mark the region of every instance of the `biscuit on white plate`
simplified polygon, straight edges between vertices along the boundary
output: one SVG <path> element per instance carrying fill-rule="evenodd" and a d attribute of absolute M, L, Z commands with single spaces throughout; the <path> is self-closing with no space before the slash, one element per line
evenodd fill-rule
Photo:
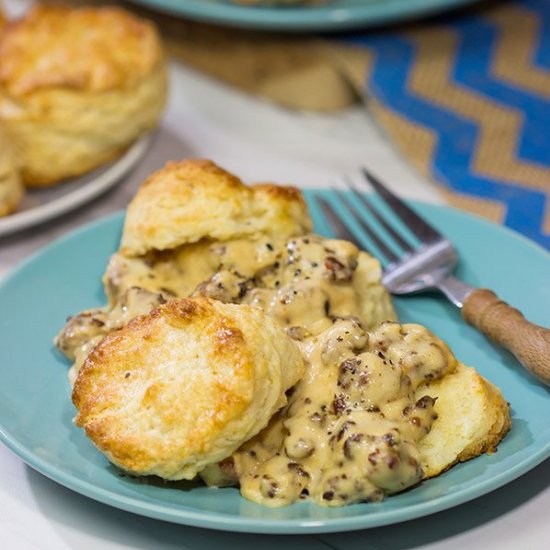
<path fill-rule="evenodd" d="M 21 180 L 13 149 L 0 123 L 0 217 L 5 216 L 16 210 L 24 194 L 24 189 Z"/>
<path fill-rule="evenodd" d="M 266 426 L 272 415 L 286 403 L 286 391 L 301 378 L 304 367 L 299 350 L 286 334 L 261 312 L 247 306 L 223 304 L 203 298 L 175 300 L 158 307 L 149 314 L 137 318 L 121 329 L 110 334 L 90 353 L 79 373 L 73 391 L 73 401 L 78 410 L 75 423 L 84 429 L 94 443 L 114 464 L 135 475 L 156 475 L 169 480 L 191 479 L 207 465 L 222 460 Z"/>
<path fill-rule="evenodd" d="M 121 244 L 121 252 L 128 256 L 138 256 L 152 250 L 167 250 L 204 239 L 223 241 L 240 238 L 253 238 L 259 235 L 271 235 L 281 238 L 304 234 L 311 230 L 312 224 L 305 202 L 300 192 L 296 188 L 264 184 L 248 187 L 240 179 L 207 160 L 190 159 L 179 162 L 168 163 L 164 168 L 152 174 L 140 188 L 128 207 Z"/>
<path fill-rule="evenodd" d="M 121 9 L 112 7 L 78 8 L 39 5 L 33 8 L 21 19 L 8 23 L 0 35 L 0 116 L 20 151 L 24 184 L 28 186 L 46 186 L 68 178 L 78 176 L 112 160 L 123 153 L 136 139 L 156 125 L 165 104 L 167 85 L 166 65 L 160 40 L 154 25 Z"/>

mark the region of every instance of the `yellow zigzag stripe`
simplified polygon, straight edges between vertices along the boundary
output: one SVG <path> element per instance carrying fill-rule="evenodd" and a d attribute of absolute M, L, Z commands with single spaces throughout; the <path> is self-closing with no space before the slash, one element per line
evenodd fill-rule
<path fill-rule="evenodd" d="M 518 6 L 506 5 L 490 13 L 485 17 L 498 27 L 500 36 L 495 52 L 493 61 L 492 72 L 496 77 L 542 96 L 550 97 L 550 73 L 530 64 L 536 48 L 536 40 L 541 35 L 540 22 L 536 15 Z"/>
<path fill-rule="evenodd" d="M 539 165 L 516 158 L 517 139 L 520 134 L 523 124 L 522 113 L 505 107 L 472 90 L 456 84 L 450 80 L 456 46 L 456 37 L 454 33 L 442 28 L 434 27 L 408 33 L 409 37 L 418 49 L 418 56 L 409 77 L 408 88 L 410 92 L 429 101 L 475 122 L 479 127 L 479 138 L 472 162 L 471 169 L 481 175 L 500 181 L 516 184 L 520 182 L 527 187 L 545 192 L 549 191 L 550 170 Z M 544 231 L 550 230 L 550 210 L 546 210 Z"/>
<path fill-rule="evenodd" d="M 372 101 L 370 105 L 374 115 L 387 132 L 393 142 L 413 164 L 417 170 L 424 174 L 429 175 L 437 140 L 437 134 L 431 130 L 412 122 L 398 113 L 383 106 L 379 102 Z M 502 203 L 479 197 L 474 198 L 452 191 L 442 186 L 438 186 L 438 190 L 449 203 L 456 207 L 484 217 L 501 224 L 504 217 L 506 210 Z"/>
<path fill-rule="evenodd" d="M 431 178 L 431 166 L 438 137 L 436 133 L 430 129 L 412 122 L 404 116 L 385 106 L 371 97 L 367 97 L 366 101 L 367 107 L 380 125 L 387 133 L 391 141 L 396 147 L 413 165 L 418 171 L 426 176 Z M 349 82 L 361 93 L 365 81 L 371 73 L 374 61 L 372 52 L 361 47 L 355 48 L 331 45 L 325 50 L 337 64 L 339 69 L 344 72 Z M 502 222 L 505 212 L 505 206 L 498 202 L 480 198 L 472 198 L 450 191 L 446 187 L 438 186 L 438 190 L 448 202 L 454 206 L 485 217 L 498 223 Z"/>

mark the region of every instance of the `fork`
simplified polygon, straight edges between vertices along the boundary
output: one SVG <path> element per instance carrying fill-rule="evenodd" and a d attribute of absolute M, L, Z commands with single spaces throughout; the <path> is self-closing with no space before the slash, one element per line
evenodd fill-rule
<path fill-rule="evenodd" d="M 348 221 L 352 218 L 370 238 L 387 260 L 383 272 L 382 283 L 391 294 L 405 295 L 428 291 L 438 290 L 456 306 L 461 308 L 463 318 L 495 342 L 510 351 L 523 366 L 546 385 L 550 385 L 550 329 L 528 322 L 520 312 L 501 300 L 490 290 L 471 287 L 451 274 L 458 262 L 458 255 L 452 243 L 442 235 L 395 195 L 367 170 L 363 169 L 362 174 L 378 195 L 420 244 L 416 245 L 396 231 L 395 226 L 374 203 L 357 190 L 354 183 L 348 179 L 344 180 L 354 201 L 342 193 L 337 193 L 349 216 L 345 219 L 331 204 L 321 197 L 316 197 L 329 223 L 338 237 L 353 242 L 362 248 Z M 384 237 L 365 218 L 367 213 L 388 236 Z"/>

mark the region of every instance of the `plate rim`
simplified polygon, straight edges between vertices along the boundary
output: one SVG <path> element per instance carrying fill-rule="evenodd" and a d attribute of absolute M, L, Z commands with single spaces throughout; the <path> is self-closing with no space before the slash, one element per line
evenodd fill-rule
<path fill-rule="evenodd" d="M 30 467 L 57 483 L 82 495 L 104 504 L 146 517 L 199 528 L 254 534 L 306 535 L 361 530 L 396 524 L 420 518 L 458 506 L 487 494 L 513 481 L 536 467 L 550 456 L 550 442 L 544 446 L 527 461 L 516 465 L 508 470 L 481 482 L 474 489 L 462 494 L 444 495 L 428 501 L 393 510 L 386 510 L 383 518 L 376 517 L 371 526 L 367 519 L 374 516 L 368 514 L 327 520 L 304 519 L 290 520 L 269 520 L 269 524 L 258 521 L 254 518 L 242 518 L 211 512 L 206 516 L 201 510 L 176 510 L 168 506 L 145 502 L 137 498 L 127 497 L 111 491 L 97 487 L 91 483 L 80 480 L 73 475 L 67 474 L 15 442 L 0 426 L 0 440 Z M 454 502 L 450 503 L 445 502 L 452 497 Z"/>
<path fill-rule="evenodd" d="M 225 531 L 272 534 L 315 534 L 365 529 L 398 523 L 422 517 L 451 508 L 477 498 L 503 486 L 534 468 L 550 456 L 550 441 L 543 444 L 528 458 L 489 478 L 481 480 L 475 487 L 439 496 L 429 500 L 409 505 L 405 508 L 385 510 L 383 517 L 368 514 L 349 517 L 319 520 L 307 518 L 259 521 L 254 518 L 243 518 L 217 512 L 205 512 L 198 509 L 176 509 L 167 504 L 146 502 L 139 498 L 122 495 L 112 490 L 100 488 L 69 473 L 41 457 L 19 442 L 15 434 L 8 432 L 0 421 L 0 440 L 32 468 L 58 483 L 76 492 L 107 505 L 148 517 L 180 524 Z M 125 211 L 121 210 L 88 223 L 62 236 L 33 254 L 14 269 L 0 281 L 0 292 L 31 264 L 49 254 L 51 250 L 87 232 L 93 232 L 103 225 L 116 224 L 117 231 L 122 226 Z M 413 206 L 444 211 L 450 211 L 467 219 L 471 218 L 505 234 L 507 238 L 517 239 L 523 246 L 528 245 L 550 262 L 550 255 L 545 249 L 514 231 L 478 216 L 444 205 L 434 205 L 419 201 L 409 201 Z M 327 190 L 305 190 L 306 195 Z"/>
<path fill-rule="evenodd" d="M 473 4 L 482 0 L 366 0 L 364 4 L 348 6 L 339 4 L 330 4 L 331 0 L 326 5 L 277 7 L 236 5 L 229 0 L 206 3 L 199 0 L 130 0 L 135 3 L 167 14 L 185 16 L 198 21 L 222 24 L 239 28 L 292 32 L 311 31 L 340 31 L 379 26 L 388 23 L 435 14 L 440 12 Z"/>
<path fill-rule="evenodd" d="M 91 180 L 61 196 L 38 206 L 0 218 L 0 237 L 7 236 L 33 227 L 58 217 L 83 205 L 99 196 L 120 182 L 138 163 L 151 144 L 153 134 L 149 132 L 141 137 L 128 148 L 121 157 L 108 166 L 99 174 Z M 74 178 L 69 181 L 75 181 L 79 178 Z"/>

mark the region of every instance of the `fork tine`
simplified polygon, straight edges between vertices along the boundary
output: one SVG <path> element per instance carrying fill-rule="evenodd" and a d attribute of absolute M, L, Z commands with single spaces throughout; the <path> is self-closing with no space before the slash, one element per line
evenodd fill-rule
<path fill-rule="evenodd" d="M 340 198 L 356 221 L 370 238 L 375 245 L 390 262 L 398 261 L 398 256 L 381 240 L 373 229 L 358 213 L 352 203 L 345 195 L 341 194 Z"/>
<path fill-rule="evenodd" d="M 348 228 L 326 200 L 318 196 L 316 198 L 323 211 L 324 214 L 335 233 L 339 238 L 355 243 L 358 239 L 356 237 Z M 364 246 L 361 247 L 370 254 L 374 255 Z"/>
<path fill-rule="evenodd" d="M 370 182 L 374 189 L 414 235 L 424 243 L 428 243 L 442 238 L 441 234 L 419 216 L 403 202 L 398 198 L 365 168 L 362 171 L 366 179 Z"/>
<path fill-rule="evenodd" d="M 349 178 L 345 177 L 344 182 L 353 195 L 368 211 L 377 221 L 380 225 L 393 239 L 405 252 L 411 252 L 414 250 L 412 246 L 392 228 L 367 199 L 363 194 L 359 193 L 354 184 Z"/>

